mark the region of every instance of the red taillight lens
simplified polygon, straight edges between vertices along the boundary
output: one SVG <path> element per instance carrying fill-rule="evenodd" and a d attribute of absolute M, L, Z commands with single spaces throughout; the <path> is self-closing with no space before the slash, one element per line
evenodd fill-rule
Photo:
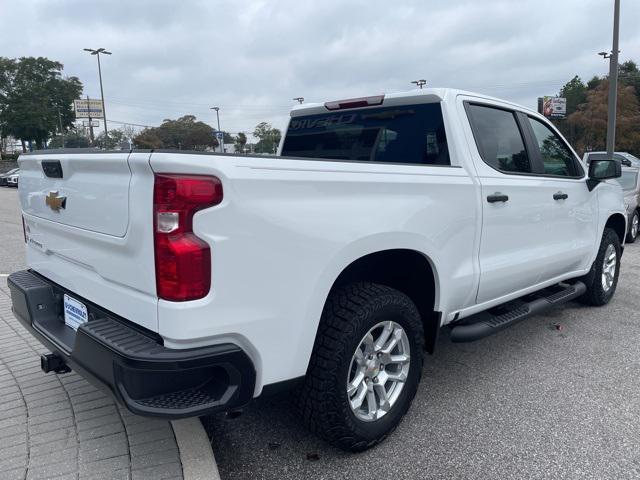
<path fill-rule="evenodd" d="M 192 228 L 194 214 L 199 210 L 219 204 L 223 198 L 222 185 L 218 177 L 177 175 L 156 175 L 154 186 L 154 239 L 157 293 L 160 298 L 172 301 L 184 301 L 202 298 L 209 293 L 211 282 L 211 255 L 209 245 L 194 234 Z"/>

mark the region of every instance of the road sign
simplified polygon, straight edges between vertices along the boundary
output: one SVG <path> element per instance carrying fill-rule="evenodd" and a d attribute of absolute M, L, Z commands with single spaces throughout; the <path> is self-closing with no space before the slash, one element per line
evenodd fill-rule
<path fill-rule="evenodd" d="M 216 131 L 215 134 L 216 138 L 221 140 L 224 139 L 224 132 L 220 131 Z"/>
<path fill-rule="evenodd" d="M 101 100 L 91 99 L 81 99 L 77 100 L 74 100 L 74 106 L 76 118 L 104 118 L 104 114 Z"/>
<path fill-rule="evenodd" d="M 99 123 L 100 122 L 91 120 L 90 122 L 87 120 L 83 120 L 81 124 L 85 127 L 93 126 L 94 127 L 99 127 Z"/>

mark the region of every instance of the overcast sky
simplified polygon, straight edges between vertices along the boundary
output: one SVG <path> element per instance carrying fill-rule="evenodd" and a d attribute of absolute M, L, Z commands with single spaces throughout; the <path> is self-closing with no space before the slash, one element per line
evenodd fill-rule
<path fill-rule="evenodd" d="M 156 126 L 164 119 L 191 113 L 215 127 L 215 113 L 207 107 L 220 105 L 222 130 L 250 132 L 259 121 L 269 121 L 279 128 L 285 127 L 293 97 L 302 96 L 309 101 L 322 101 L 411 89 L 410 80 L 425 78 L 430 86 L 463 88 L 504 98 L 535 108 L 537 96 L 556 94 L 562 84 L 577 74 L 586 80 L 595 74 L 606 74 L 608 65 L 596 52 L 611 49 L 613 0 L 472 0 L 386 0 L 266 0 L 107 0 L 0 0 L 0 56 L 44 56 L 63 62 L 65 75 L 78 76 L 85 86 L 85 94 L 100 98 L 96 60 L 81 49 L 104 47 L 114 53 L 102 61 L 107 117 L 115 121 Z M 640 59 L 640 0 L 622 0 L 620 38 L 621 60 Z"/>

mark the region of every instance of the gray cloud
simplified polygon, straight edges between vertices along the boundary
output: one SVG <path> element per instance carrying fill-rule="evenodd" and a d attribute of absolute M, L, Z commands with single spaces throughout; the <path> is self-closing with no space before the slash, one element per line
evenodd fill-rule
<path fill-rule="evenodd" d="M 431 86 L 448 86 L 484 92 L 534 107 L 536 96 L 553 94 L 576 73 L 585 78 L 606 73 L 607 65 L 595 53 L 611 48 L 612 0 L 469 1 L 441 0 L 394 1 L 364 0 L 310 2 L 298 0 L 150 1 L 0 0 L 0 55 L 13 57 L 43 55 L 63 62 L 66 74 L 80 77 L 89 96 L 99 97 L 95 59 L 81 50 L 85 47 L 106 47 L 114 53 L 102 62 L 108 116 L 115 120 L 148 125 L 189 113 L 214 125 L 215 116 L 208 106 L 221 105 L 222 128 L 232 132 L 249 131 L 263 119 L 283 128 L 292 97 L 303 96 L 310 102 L 409 89 L 411 79 L 426 78 Z M 622 0 L 621 59 L 640 59 L 640 1 Z"/>

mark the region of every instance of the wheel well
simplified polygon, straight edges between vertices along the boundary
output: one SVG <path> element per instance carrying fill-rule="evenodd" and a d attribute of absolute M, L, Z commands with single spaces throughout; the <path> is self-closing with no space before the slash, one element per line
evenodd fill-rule
<path fill-rule="evenodd" d="M 624 242 L 626 234 L 626 220 L 624 216 L 620 214 L 615 214 L 608 218 L 604 228 L 610 228 L 614 230 L 618 236 L 622 245 L 623 241 Z"/>
<path fill-rule="evenodd" d="M 353 262 L 343 270 L 334 283 L 332 289 L 347 284 L 359 281 L 366 281 L 385 285 L 400 291 L 407 295 L 415 304 L 423 320 L 425 335 L 425 344 L 428 352 L 432 354 L 440 323 L 440 314 L 434 310 L 436 288 L 435 275 L 430 263 L 424 255 L 414 250 L 402 249 L 392 249 L 366 255 Z"/>

